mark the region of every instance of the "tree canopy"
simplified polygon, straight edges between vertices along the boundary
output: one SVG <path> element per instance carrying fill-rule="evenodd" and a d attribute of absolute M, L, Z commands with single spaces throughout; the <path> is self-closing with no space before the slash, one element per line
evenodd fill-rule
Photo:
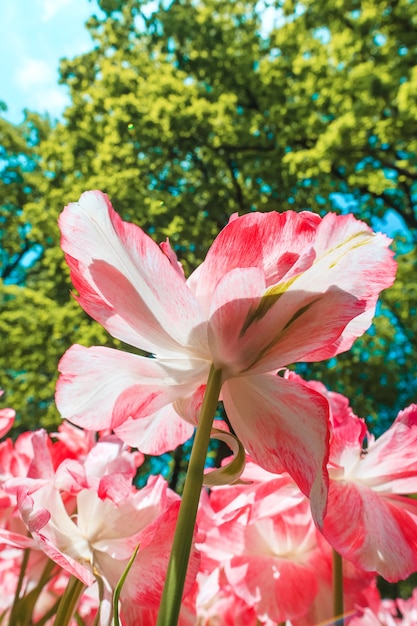
<path fill-rule="evenodd" d="M 68 273 L 59 244 L 57 216 L 67 202 L 77 200 L 83 190 L 98 188 L 107 193 L 123 218 L 135 222 L 159 241 L 168 237 L 188 272 L 202 259 L 214 236 L 234 212 L 302 210 L 350 212 L 377 228 L 384 222 L 403 224 L 397 242 L 399 269 L 397 284 L 385 293 L 373 328 L 350 352 L 328 363 L 299 368 L 305 376 L 321 378 L 327 385 L 351 397 L 355 411 L 365 418 L 388 420 L 415 397 L 416 385 L 411 368 L 417 352 L 413 321 L 417 305 L 417 290 L 413 276 L 416 261 L 417 219 L 417 42 L 415 38 L 417 4 L 409 0 L 319 0 L 260 2 L 245 0 L 176 0 L 149 4 L 140 0 L 102 0 L 87 25 L 93 39 L 90 52 L 61 62 L 61 81 L 69 90 L 71 101 L 58 124 L 28 113 L 25 124 L 15 127 L 0 118 L 1 145 L 0 184 L 0 251 L 2 284 L 0 330 L 3 347 L 0 357 L 1 385 L 7 392 L 6 401 L 18 411 L 21 428 L 52 427 L 59 420 L 52 400 L 58 359 L 72 343 L 117 345 L 82 312 L 71 297 Z"/>

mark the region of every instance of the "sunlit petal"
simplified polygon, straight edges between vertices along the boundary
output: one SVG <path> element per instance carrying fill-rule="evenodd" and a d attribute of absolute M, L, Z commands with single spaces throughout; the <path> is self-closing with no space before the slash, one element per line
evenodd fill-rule
<path fill-rule="evenodd" d="M 115 337 L 151 353 L 170 353 L 189 346 L 198 350 L 205 341 L 204 321 L 198 303 L 177 270 L 157 244 L 136 225 L 123 221 L 113 209 L 106 195 L 97 191 L 84 193 L 78 202 L 69 204 L 62 213 L 59 222 L 62 234 L 61 245 L 67 257 L 73 283 L 79 292 L 78 300 L 83 308 Z"/>
<path fill-rule="evenodd" d="M 328 403 L 324 397 L 295 383 L 274 375 L 266 374 L 229 380 L 223 387 L 223 398 L 226 412 L 236 434 L 255 461 L 264 468 L 272 472 L 280 473 L 286 471 L 291 475 L 300 488 L 311 500 L 312 511 L 318 524 L 322 524 L 322 518 L 325 510 L 328 478 L 326 467 L 328 455 Z"/>
<path fill-rule="evenodd" d="M 59 365 L 61 375 L 57 383 L 56 402 L 62 416 L 87 429 L 98 430 L 116 427 L 129 418 L 147 417 L 179 397 L 191 393 L 195 386 L 195 380 L 200 374 L 199 367 L 207 367 L 204 363 L 193 368 L 193 363 L 182 362 L 176 363 L 172 361 L 165 367 L 157 360 L 102 347 L 85 348 L 75 344 L 62 358 Z"/>

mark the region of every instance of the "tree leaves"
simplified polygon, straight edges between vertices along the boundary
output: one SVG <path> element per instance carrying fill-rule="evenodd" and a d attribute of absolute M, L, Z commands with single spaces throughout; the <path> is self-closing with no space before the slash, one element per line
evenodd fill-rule
<path fill-rule="evenodd" d="M 159 241 L 168 238 L 188 272 L 200 262 L 212 240 L 233 213 L 261 210 L 351 211 L 376 227 L 390 210 L 407 226 L 406 237 L 416 239 L 417 120 L 416 44 L 412 36 L 417 16 L 417 5 L 404 0 L 368 0 L 364 3 L 328 2 L 317 0 L 269 2 L 270 8 L 250 0 L 213 0 L 160 2 L 151 9 L 142 0 L 100 1 L 105 17 L 92 16 L 87 24 L 92 37 L 91 51 L 61 64 L 61 82 L 67 85 L 72 101 L 56 125 L 31 114 L 21 128 L 1 122 L 2 143 L 0 247 L 4 281 L 21 286 L 3 285 L 1 332 L 6 350 L 0 355 L 1 383 L 8 393 L 7 403 L 18 410 L 23 428 L 57 420 L 52 398 L 56 365 L 64 350 L 75 341 L 87 345 L 104 342 L 103 332 L 85 318 L 69 295 L 71 287 L 59 242 L 57 218 L 64 205 L 77 199 L 84 190 L 98 188 L 108 193 L 122 218 L 134 221 Z M 392 415 L 415 396 L 410 371 L 416 352 L 412 329 L 416 297 L 412 279 L 416 253 L 411 252 L 399 258 L 399 281 L 386 294 L 373 330 L 348 352 L 326 366 L 311 366 L 303 373 L 320 377 L 324 382 L 351 397 L 356 411 L 363 416 Z"/>

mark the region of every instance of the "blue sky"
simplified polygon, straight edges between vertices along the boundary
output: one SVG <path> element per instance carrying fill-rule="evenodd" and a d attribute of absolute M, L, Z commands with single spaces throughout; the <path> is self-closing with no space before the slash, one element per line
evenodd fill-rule
<path fill-rule="evenodd" d="M 73 57 L 89 50 L 93 45 L 89 34 L 84 25 L 88 17 L 98 10 L 95 0 L 4 0 L 0 6 L 0 98 L 9 107 L 5 117 L 11 122 L 18 123 L 23 120 L 23 107 L 39 112 L 47 112 L 54 116 L 59 116 L 68 101 L 65 87 L 58 85 L 58 76 L 59 59 L 65 57 Z"/>
<path fill-rule="evenodd" d="M 4 101 L 8 107 L 8 112 L 4 115 L 11 123 L 20 123 L 23 119 L 23 109 L 27 108 L 40 113 L 47 112 L 58 118 L 69 101 L 65 87 L 58 85 L 58 71 L 60 58 L 71 58 L 90 50 L 93 44 L 84 23 L 95 12 L 100 12 L 96 0 L 0 0 L 0 101 Z M 263 15 L 265 29 L 268 30 L 277 19 L 278 13 L 270 8 L 264 8 Z M 154 8 L 155 2 L 150 1 L 147 6 L 150 11 Z M 259 6 L 263 6 L 264 2 L 260 0 Z"/>

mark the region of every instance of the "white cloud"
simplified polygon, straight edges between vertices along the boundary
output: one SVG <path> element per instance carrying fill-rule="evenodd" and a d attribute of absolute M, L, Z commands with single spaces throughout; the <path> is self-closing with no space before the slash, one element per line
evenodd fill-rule
<path fill-rule="evenodd" d="M 54 18 L 60 11 L 71 4 L 72 0 L 42 0 L 42 10 L 41 19 L 43 22 L 47 22 Z"/>
<path fill-rule="evenodd" d="M 70 103 L 70 98 L 66 95 L 63 87 L 55 86 L 47 89 L 36 91 L 33 95 L 33 101 L 29 108 L 42 113 L 48 112 L 52 117 L 60 117 L 63 111 Z"/>
<path fill-rule="evenodd" d="M 13 0 L 4 4 L 4 11 L 2 0 L 0 0 L 0 58 L 5 61 L 0 63 L 1 100 L 5 101 L 9 108 L 6 118 L 17 124 L 21 121 L 23 108 L 45 111 L 61 117 L 63 108 L 68 104 L 67 89 L 63 86 L 58 85 L 59 75 L 59 62 L 62 57 L 72 58 L 90 50 L 93 46 L 90 35 L 83 24 L 97 8 L 97 0 Z"/>
<path fill-rule="evenodd" d="M 46 60 L 31 58 L 26 57 L 21 60 L 20 65 L 17 69 L 15 77 L 15 82 L 23 89 L 27 91 L 33 88 L 49 85 L 57 82 L 57 76 L 56 72 Z"/>
<path fill-rule="evenodd" d="M 27 108 L 41 112 L 47 112 L 53 116 L 60 116 L 63 110 L 69 103 L 69 98 L 65 92 L 65 88 L 57 84 L 57 71 L 53 69 L 47 61 L 41 59 L 29 58 L 24 58 L 19 66 L 15 75 L 15 81 L 22 91 L 26 92 Z"/>

